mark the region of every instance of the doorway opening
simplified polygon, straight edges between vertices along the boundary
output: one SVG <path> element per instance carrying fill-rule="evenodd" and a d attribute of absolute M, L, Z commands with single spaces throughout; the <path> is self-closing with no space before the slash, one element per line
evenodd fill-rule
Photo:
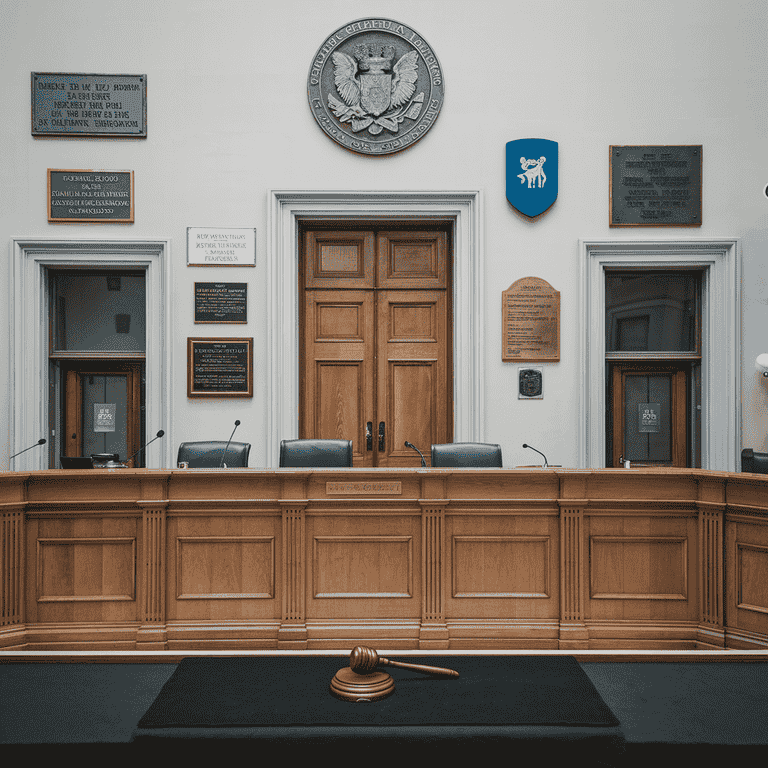
<path fill-rule="evenodd" d="M 49 320 L 49 348 L 50 422 L 53 426 L 48 466 L 57 468 L 61 456 L 78 456 L 109 455 L 133 467 L 145 467 L 143 455 L 136 453 L 145 440 L 146 291 L 144 270 L 49 267 L 47 273 Z"/>

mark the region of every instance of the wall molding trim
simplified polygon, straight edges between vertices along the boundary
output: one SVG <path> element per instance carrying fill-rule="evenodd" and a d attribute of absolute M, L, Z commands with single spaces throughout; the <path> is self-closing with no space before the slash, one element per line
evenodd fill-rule
<path fill-rule="evenodd" d="M 166 430 L 162 449 L 148 452 L 146 465 L 151 468 L 174 467 L 175 463 L 172 411 L 173 334 L 169 332 L 168 325 L 173 317 L 170 272 L 170 239 L 98 239 L 38 237 L 13 237 L 10 244 L 8 389 L 9 395 L 9 456 L 45 437 L 51 443 L 53 425 L 49 424 L 48 359 L 48 302 L 45 271 L 48 267 L 73 265 L 103 269 L 144 268 L 147 303 L 146 327 L 147 349 L 145 368 L 146 383 L 145 420 L 147 437 L 160 429 Z M 14 459 L 13 469 L 20 471 L 48 469 L 48 450 L 32 450 Z"/>
<path fill-rule="evenodd" d="M 270 337 L 268 372 L 266 466 L 278 466 L 280 440 L 298 438 L 299 390 L 298 266 L 299 245 L 297 239 L 298 222 L 318 218 L 398 220 L 412 218 L 454 219 L 453 301 L 454 389 L 454 441 L 484 441 L 484 258 L 482 230 L 483 200 L 481 191 L 317 191 L 270 190 L 267 241 L 268 321 Z"/>
<path fill-rule="evenodd" d="M 704 238 L 672 240 L 580 240 L 580 362 L 579 466 L 583 468 L 605 468 L 606 439 L 605 434 L 605 293 L 604 270 L 609 267 L 666 269 L 675 267 L 700 268 L 704 273 L 702 288 L 702 378 L 701 459 L 703 469 L 735 472 L 740 470 L 741 430 L 741 246 L 739 238 Z"/>

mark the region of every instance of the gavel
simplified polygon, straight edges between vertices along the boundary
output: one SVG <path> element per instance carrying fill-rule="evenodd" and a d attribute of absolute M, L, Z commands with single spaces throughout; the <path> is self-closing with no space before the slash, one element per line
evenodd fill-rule
<path fill-rule="evenodd" d="M 451 669 L 393 661 L 380 657 L 374 649 L 364 646 L 355 646 L 350 655 L 350 669 L 355 673 L 364 675 L 370 673 L 379 665 L 386 665 L 408 669 L 428 674 L 440 675 L 457 678 L 459 673 Z"/>

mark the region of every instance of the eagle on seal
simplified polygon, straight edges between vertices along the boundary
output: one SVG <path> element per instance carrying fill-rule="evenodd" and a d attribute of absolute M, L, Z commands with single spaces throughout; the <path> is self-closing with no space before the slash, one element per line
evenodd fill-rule
<path fill-rule="evenodd" d="M 370 134 L 379 134 L 385 128 L 396 133 L 403 116 L 396 111 L 409 100 L 415 90 L 418 76 L 418 55 L 415 50 L 405 54 L 391 67 L 392 73 L 387 73 L 394 55 L 394 49 L 390 46 L 378 49 L 374 46 L 357 46 L 355 53 L 363 72 L 358 74 L 358 63 L 352 56 L 338 51 L 331 54 L 335 68 L 334 78 L 337 91 L 343 102 L 328 94 L 329 105 L 341 122 L 351 122 L 352 131 L 358 132 L 368 127 Z M 370 55 L 381 52 L 384 56 Z"/>

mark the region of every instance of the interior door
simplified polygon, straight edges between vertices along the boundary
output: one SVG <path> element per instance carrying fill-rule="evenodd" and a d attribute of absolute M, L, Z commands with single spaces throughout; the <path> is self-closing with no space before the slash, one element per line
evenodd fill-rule
<path fill-rule="evenodd" d="M 87 456 L 98 453 L 115 453 L 123 463 L 140 447 L 140 400 L 141 366 L 136 364 L 116 363 L 102 361 L 95 363 L 79 363 L 70 365 L 65 372 L 65 433 L 65 456 Z M 129 466 L 143 466 L 142 458 L 129 461 Z"/>
<path fill-rule="evenodd" d="M 664 466 L 687 467 L 687 435 L 688 411 L 686 382 L 688 369 L 676 363 L 614 364 L 612 374 L 613 422 L 613 466 L 621 466 L 623 461 L 630 461 L 632 466 Z"/>
<path fill-rule="evenodd" d="M 385 230 L 312 229 L 305 232 L 302 277 L 301 360 L 300 437 L 353 440 L 353 466 L 421 466 L 419 454 L 404 445 L 407 439 L 429 459 L 431 444 L 449 442 L 452 438 L 452 386 L 448 232 L 415 228 L 394 229 L 390 223 Z"/>

